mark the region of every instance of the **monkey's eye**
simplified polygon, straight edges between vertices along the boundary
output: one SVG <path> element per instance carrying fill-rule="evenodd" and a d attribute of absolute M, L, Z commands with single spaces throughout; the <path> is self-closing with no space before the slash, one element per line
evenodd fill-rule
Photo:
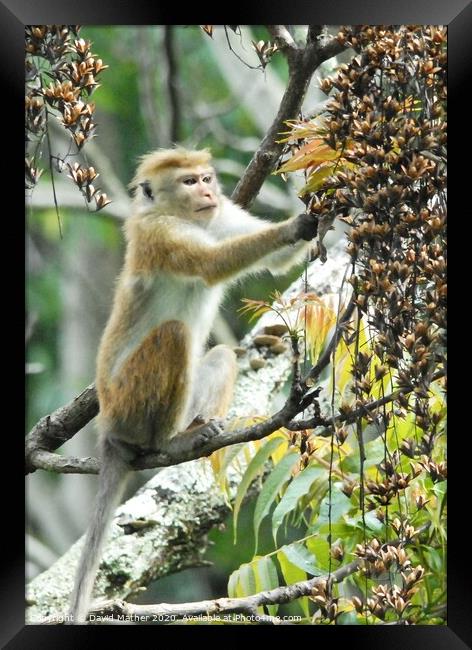
<path fill-rule="evenodd" d="M 144 195 L 150 199 L 153 199 L 154 197 L 151 187 L 150 183 L 147 179 L 146 181 L 139 183 L 143 190 Z"/>
<path fill-rule="evenodd" d="M 203 182 L 207 183 L 211 183 L 212 179 L 213 178 L 209 175 L 202 178 Z"/>
<path fill-rule="evenodd" d="M 193 185 L 197 182 L 195 178 L 187 178 L 183 180 L 183 183 L 188 186 Z"/>

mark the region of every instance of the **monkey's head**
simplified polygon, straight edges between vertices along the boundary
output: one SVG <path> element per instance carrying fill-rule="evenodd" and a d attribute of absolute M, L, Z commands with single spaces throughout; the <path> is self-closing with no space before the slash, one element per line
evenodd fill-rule
<path fill-rule="evenodd" d="M 156 209 L 159 215 L 168 215 L 182 217 L 201 223 L 207 222 L 217 213 L 220 203 L 221 192 L 217 180 L 215 172 L 211 164 L 211 155 L 208 150 L 193 151 L 180 148 L 156 150 L 142 157 L 134 178 L 130 186 L 134 192 L 135 202 L 144 209 Z"/>

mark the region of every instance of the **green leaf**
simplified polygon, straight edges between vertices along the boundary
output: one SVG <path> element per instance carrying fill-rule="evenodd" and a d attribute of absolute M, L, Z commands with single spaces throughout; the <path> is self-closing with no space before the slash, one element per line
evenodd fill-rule
<path fill-rule="evenodd" d="M 326 494 L 320 506 L 320 510 L 317 523 L 321 524 L 329 521 L 330 517 L 332 522 L 336 522 L 353 507 L 353 505 L 350 500 L 340 489 L 334 485 L 332 486 L 331 501 L 329 493 Z"/>
<path fill-rule="evenodd" d="M 376 515 L 375 511 L 369 511 L 365 513 L 365 522 L 367 527 L 373 531 L 377 533 L 385 529 L 385 524 L 380 521 Z M 358 524 L 362 527 L 363 524 L 362 519 L 362 515 Z"/>
<path fill-rule="evenodd" d="M 228 593 L 229 597 L 243 597 L 257 593 L 256 580 L 254 574 L 252 563 L 245 563 L 232 573 L 228 582 Z"/>
<path fill-rule="evenodd" d="M 295 508 L 299 499 L 308 493 L 313 482 L 325 471 L 321 467 L 309 466 L 300 472 L 291 482 L 282 498 L 275 509 L 272 518 L 272 532 L 275 544 L 277 545 L 276 534 L 285 516 Z"/>
<path fill-rule="evenodd" d="M 382 438 L 379 437 L 365 444 L 365 448 L 366 458 L 364 462 L 364 470 L 368 469 L 368 468 L 378 464 L 385 459 L 385 444 Z M 358 474 L 360 470 L 360 461 L 359 450 L 357 449 L 355 453 L 343 460 L 343 468 L 345 472 L 350 472 Z"/>
<path fill-rule="evenodd" d="M 295 543 L 283 546 L 280 550 L 284 553 L 286 557 L 294 566 L 311 575 L 316 576 L 322 575 L 325 572 L 319 568 L 316 563 L 312 553 L 301 543 Z"/>
<path fill-rule="evenodd" d="M 357 612 L 353 611 L 345 611 L 340 614 L 337 619 L 337 624 L 342 625 L 357 625 L 359 624 Z"/>
<path fill-rule="evenodd" d="M 423 551 L 427 559 L 428 564 L 432 571 L 438 574 L 442 575 L 444 571 L 444 563 L 442 555 L 439 551 L 432 547 L 423 547 L 424 551 Z"/>
<path fill-rule="evenodd" d="M 221 468 L 218 473 L 218 478 L 225 476 L 228 468 L 236 457 L 241 451 L 244 445 L 242 444 L 235 444 L 225 449 L 225 453 Z"/>
<path fill-rule="evenodd" d="M 277 570 L 275 565 L 270 557 L 259 557 L 253 564 L 256 581 L 256 586 L 257 592 L 274 589 L 278 587 L 279 585 Z M 278 609 L 278 604 L 266 606 L 271 616 L 276 616 Z"/>
<path fill-rule="evenodd" d="M 306 541 L 306 545 L 318 569 L 322 573 L 329 571 L 330 545 L 326 539 L 319 537 L 311 537 Z"/>
<path fill-rule="evenodd" d="M 256 503 L 254 515 L 255 551 L 257 554 L 258 536 L 259 528 L 262 521 L 269 511 L 271 506 L 284 483 L 288 480 L 291 475 L 291 471 L 296 462 L 298 461 L 299 455 L 298 451 L 293 450 L 286 455 L 274 468 L 267 478 L 260 493 Z"/>
<path fill-rule="evenodd" d="M 367 528 L 377 533 L 385 531 L 385 523 L 383 523 L 378 519 L 375 511 L 369 511 L 365 513 L 365 524 Z M 364 523 L 363 521 L 362 512 L 358 511 L 354 516 L 345 516 L 344 519 L 347 524 L 362 531 L 364 530 Z"/>
<path fill-rule="evenodd" d="M 242 597 L 250 595 L 257 593 L 256 580 L 254 573 L 254 569 L 252 563 L 240 565 L 239 574 L 239 581 L 238 596 Z"/>
<path fill-rule="evenodd" d="M 318 533 L 322 535 L 327 535 L 331 532 L 333 538 L 351 536 L 356 534 L 357 530 L 357 522 L 355 522 L 350 518 L 346 516 L 345 520 L 336 523 L 332 523 L 330 527 L 328 522 L 320 524 L 319 526 L 317 521 L 314 526 L 309 529 L 309 533 Z"/>
<path fill-rule="evenodd" d="M 432 485 L 431 491 L 435 493 L 435 494 L 439 499 L 440 500 L 443 498 L 447 491 L 447 481 L 442 481 Z"/>
<path fill-rule="evenodd" d="M 307 575 L 305 571 L 292 563 L 287 557 L 284 551 L 280 550 L 277 554 L 277 557 L 285 583 L 289 585 L 306 580 Z M 304 615 L 307 619 L 310 615 L 309 608 L 309 602 L 307 597 L 302 597 L 295 601 L 301 608 Z"/>
<path fill-rule="evenodd" d="M 263 469 L 266 461 L 273 451 L 285 441 L 284 437 L 280 436 L 271 439 L 259 449 L 249 464 L 239 485 L 234 505 L 233 517 L 234 539 L 234 543 L 236 543 L 237 537 L 237 522 L 238 516 L 242 502 L 250 485 L 255 478 Z"/>
<path fill-rule="evenodd" d="M 228 596 L 229 598 L 233 598 L 237 597 L 237 589 L 239 578 L 239 569 L 234 571 L 233 571 L 230 576 L 228 582 Z"/>

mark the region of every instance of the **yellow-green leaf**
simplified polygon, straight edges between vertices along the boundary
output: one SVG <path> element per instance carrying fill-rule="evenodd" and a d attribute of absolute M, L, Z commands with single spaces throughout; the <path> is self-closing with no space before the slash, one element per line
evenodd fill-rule
<path fill-rule="evenodd" d="M 279 586 L 278 576 L 276 567 L 271 558 L 263 556 L 265 557 L 256 558 L 253 562 L 254 571 L 256 582 L 256 590 L 259 592 L 273 589 Z M 270 615 L 275 616 L 278 610 L 278 604 L 267 606 Z"/>
<path fill-rule="evenodd" d="M 287 558 L 294 566 L 307 573 L 314 576 L 322 575 L 324 571 L 316 565 L 316 560 L 311 552 L 301 543 L 294 543 L 292 544 L 283 546 L 281 549 Z"/>
<path fill-rule="evenodd" d="M 306 580 L 307 576 L 305 571 L 295 565 L 288 559 L 283 550 L 281 550 L 277 553 L 277 557 L 285 583 L 289 585 Z M 305 616 L 309 618 L 309 603 L 307 597 L 302 597 L 295 601 L 301 608 Z"/>
<path fill-rule="evenodd" d="M 274 437 L 267 441 L 258 451 L 252 459 L 247 468 L 239 485 L 234 505 L 233 516 L 234 540 L 235 544 L 237 537 L 237 522 L 238 516 L 242 502 L 250 485 L 257 475 L 263 471 L 265 463 L 274 450 L 285 441 L 285 437 L 281 433 L 280 437 Z"/>
<path fill-rule="evenodd" d="M 322 473 L 327 471 L 322 468 L 314 466 L 309 466 L 303 470 L 292 480 L 285 493 L 275 509 L 272 518 L 272 532 L 275 544 L 277 544 L 276 536 L 279 528 L 286 515 L 296 507 L 299 499 L 308 493 L 312 484 Z"/>
<path fill-rule="evenodd" d="M 284 483 L 290 478 L 292 470 L 299 457 L 298 451 L 293 450 L 287 454 L 273 470 L 267 478 L 259 495 L 256 505 L 254 515 L 255 552 L 257 552 L 258 538 L 259 527 L 262 521 L 268 513 L 276 497 Z"/>

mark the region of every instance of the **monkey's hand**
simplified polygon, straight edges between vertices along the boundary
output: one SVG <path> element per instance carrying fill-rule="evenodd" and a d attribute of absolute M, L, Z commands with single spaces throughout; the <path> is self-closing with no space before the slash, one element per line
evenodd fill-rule
<path fill-rule="evenodd" d="M 309 241 L 316 237 L 318 229 L 318 220 L 316 216 L 311 214 L 301 213 L 297 217 L 293 218 L 290 224 L 292 227 L 293 243 L 302 239 L 306 241 Z"/>

